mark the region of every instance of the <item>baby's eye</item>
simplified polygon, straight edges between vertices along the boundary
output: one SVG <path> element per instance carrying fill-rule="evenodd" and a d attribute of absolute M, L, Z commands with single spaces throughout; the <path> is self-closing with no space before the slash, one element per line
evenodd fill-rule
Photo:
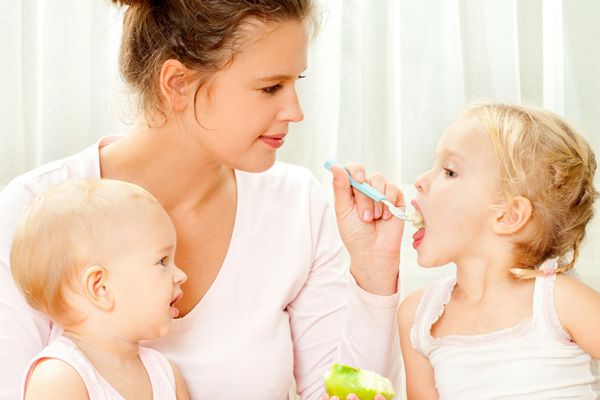
<path fill-rule="evenodd" d="M 446 177 L 451 178 L 457 177 L 458 175 L 457 173 L 447 168 L 444 168 L 445 173 Z"/>
<path fill-rule="evenodd" d="M 273 86 L 265 88 L 262 89 L 263 93 L 270 94 L 274 94 L 278 91 L 283 87 L 281 84 L 278 84 Z"/>
<path fill-rule="evenodd" d="M 166 266 L 166 257 L 163 257 L 159 262 L 160 265 L 165 266 Z"/>

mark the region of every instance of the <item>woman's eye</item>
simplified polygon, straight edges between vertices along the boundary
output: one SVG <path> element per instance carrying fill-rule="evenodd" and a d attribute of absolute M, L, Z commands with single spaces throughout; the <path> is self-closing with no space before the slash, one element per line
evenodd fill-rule
<path fill-rule="evenodd" d="M 263 87 L 262 91 L 267 94 L 273 94 L 280 90 L 282 87 L 281 83 L 276 85 L 270 87 L 264 88 Z"/>
<path fill-rule="evenodd" d="M 166 257 L 163 257 L 159 262 L 160 265 L 165 266 L 166 266 Z"/>

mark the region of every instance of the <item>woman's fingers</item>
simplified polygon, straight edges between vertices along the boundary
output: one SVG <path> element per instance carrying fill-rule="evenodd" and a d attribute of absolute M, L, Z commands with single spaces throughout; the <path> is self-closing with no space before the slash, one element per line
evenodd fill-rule
<path fill-rule="evenodd" d="M 353 188 L 358 213 L 362 221 L 367 223 L 372 221 L 374 216 L 373 213 L 374 208 L 372 199 L 358 190 Z M 365 168 L 361 164 L 353 163 L 349 163 L 344 166 L 349 172 L 353 179 L 358 183 L 368 182 L 365 177 Z"/>
<path fill-rule="evenodd" d="M 405 203 L 405 199 L 403 194 L 399 188 L 395 184 L 391 183 L 387 183 L 384 194 L 389 201 L 397 207 L 404 211 L 406 207 Z M 384 206 L 383 220 L 389 220 L 393 215 L 388 211 L 388 207 Z"/>
<path fill-rule="evenodd" d="M 343 168 L 336 166 L 331 166 L 330 169 L 334 178 L 333 180 L 334 198 L 334 203 L 336 215 L 340 217 L 344 217 L 354 209 L 354 196 L 349 177 Z"/>
<path fill-rule="evenodd" d="M 375 173 L 369 178 L 369 182 L 372 187 L 381 193 L 385 195 L 386 193 L 386 185 L 387 183 L 385 177 L 379 173 Z M 373 215 L 374 219 L 378 219 L 382 217 L 384 209 L 383 203 L 379 202 L 374 202 L 373 207 Z"/>

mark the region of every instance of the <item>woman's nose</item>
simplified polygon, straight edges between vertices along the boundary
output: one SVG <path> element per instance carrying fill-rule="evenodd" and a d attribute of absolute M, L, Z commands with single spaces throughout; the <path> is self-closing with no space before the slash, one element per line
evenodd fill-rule
<path fill-rule="evenodd" d="M 284 121 L 295 122 L 299 122 L 304 119 L 304 115 L 301 107 L 299 101 L 296 90 L 292 89 L 290 95 L 289 93 L 286 99 L 286 103 L 280 113 L 280 118 Z"/>

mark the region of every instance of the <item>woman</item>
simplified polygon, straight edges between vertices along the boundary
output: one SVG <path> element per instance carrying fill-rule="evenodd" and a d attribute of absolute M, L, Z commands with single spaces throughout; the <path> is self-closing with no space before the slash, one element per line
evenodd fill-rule
<path fill-rule="evenodd" d="M 145 344 L 162 352 L 179 367 L 193 399 L 286 398 L 293 374 L 302 398 L 317 399 L 323 394 L 322 374 L 335 362 L 372 370 L 397 381 L 400 369 L 394 315 L 399 298 L 398 287 L 399 251 L 390 253 L 363 252 L 360 243 L 366 239 L 376 243 L 395 239 L 399 245 L 403 223 L 384 217 L 381 207 L 347 187 L 335 189 L 340 231 L 351 254 L 350 276 L 342 259 L 342 248 L 328 206 L 311 174 L 303 168 L 275 163 L 276 149 L 282 146 L 290 123 L 304 119 L 294 87 L 306 67 L 309 32 L 315 26 L 315 9 L 311 0 L 190 0 L 152 1 L 112 0 L 126 6 L 120 61 L 121 73 L 138 99 L 140 121 L 125 138 L 107 137 L 81 153 L 41 167 L 13 180 L 0 196 L 1 227 L 0 326 L 1 395 L 7 399 L 17 398 L 21 376 L 29 359 L 60 334 L 61 329 L 27 307 L 14 287 L 8 265 L 10 240 L 24 204 L 46 189 L 72 177 L 112 178 L 137 184 L 153 194 L 172 218 L 178 236 L 176 263 L 188 276 L 170 337 Z M 396 187 L 375 175 L 370 183 L 402 206 L 404 200 Z M 356 180 L 365 180 L 361 165 L 348 166 Z"/>

